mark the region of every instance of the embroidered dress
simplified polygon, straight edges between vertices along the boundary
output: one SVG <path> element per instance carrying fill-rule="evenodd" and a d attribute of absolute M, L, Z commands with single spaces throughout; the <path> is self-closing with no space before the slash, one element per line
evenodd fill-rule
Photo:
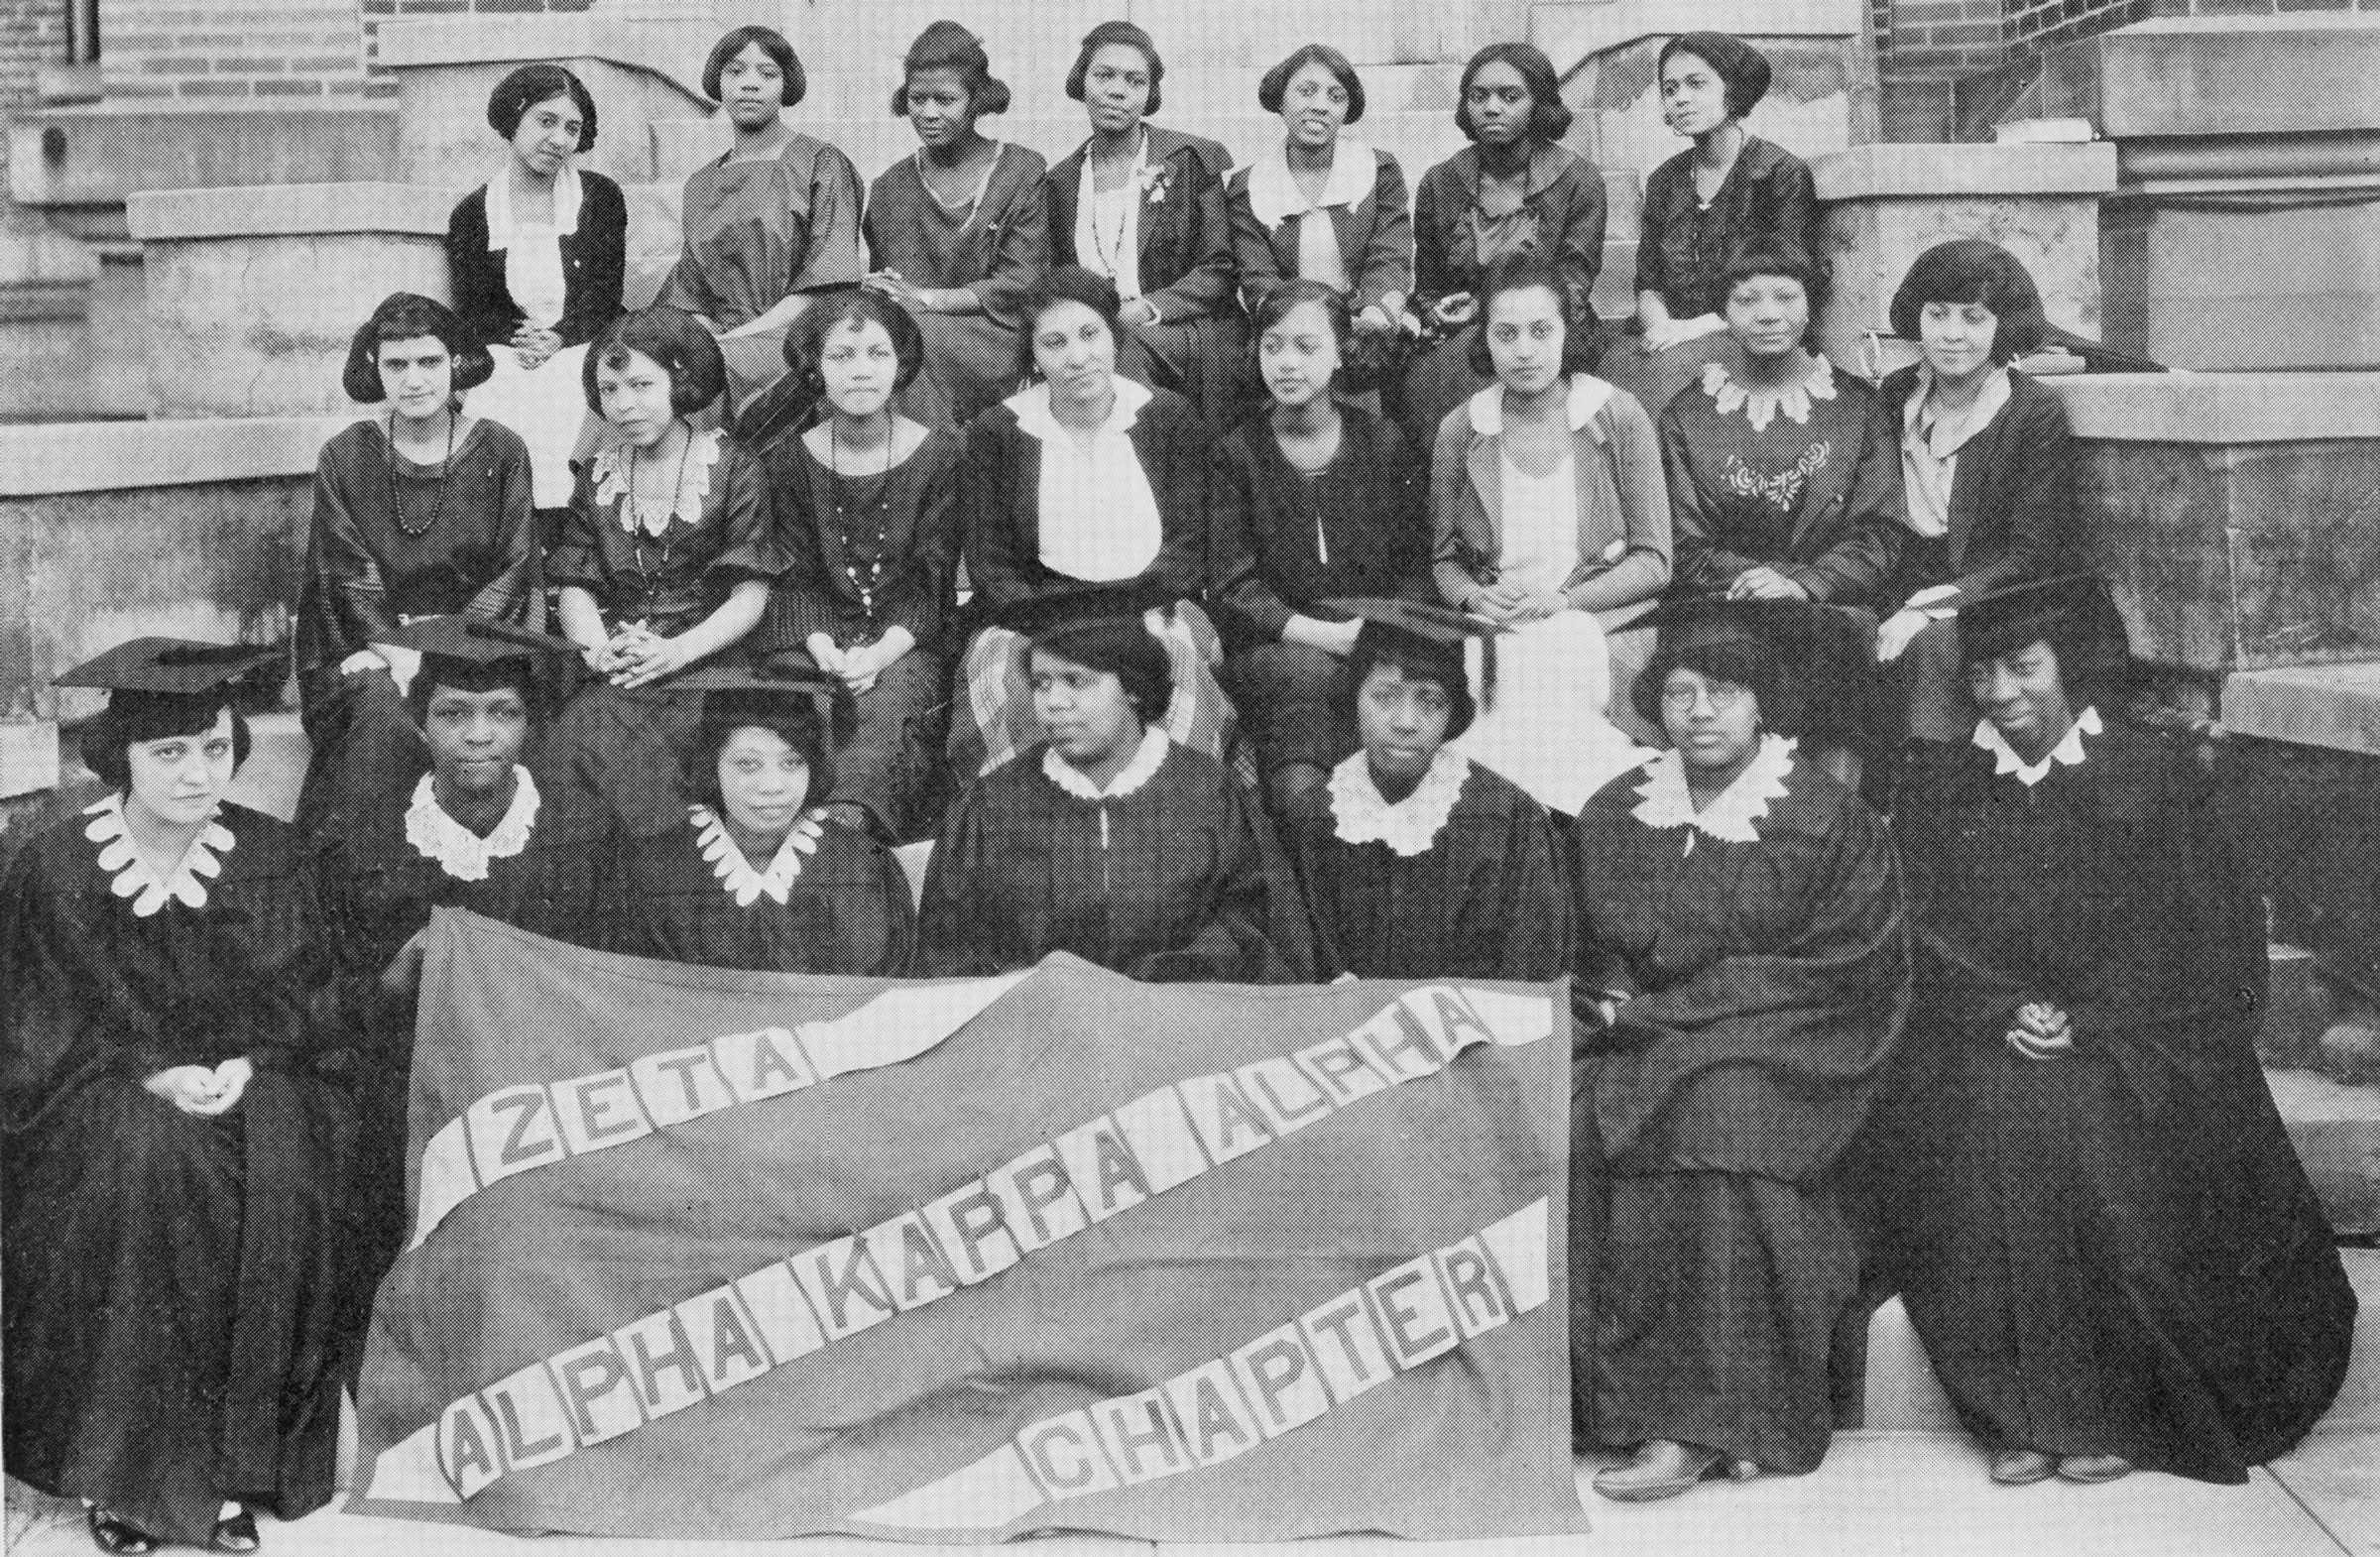
<path fill-rule="evenodd" d="M 202 833 L 200 848 L 161 877 L 131 856 L 113 798 L 26 842 L 0 886 L 0 1368 L 5 1368 L 5 1453 L 9 1474 L 54 1497 L 91 1498 L 164 1541 L 204 1547 L 226 1497 L 293 1520 L 325 1504 L 331 1494 L 342 1371 L 331 1334 L 338 1201 L 354 1125 L 346 1090 L 319 1073 L 339 1035 L 328 1025 L 329 938 L 299 834 L 275 818 L 227 804 Z M 256 1069 L 237 1106 L 216 1119 L 188 1115 L 146 1092 L 143 1079 L 177 1065 L 215 1065 L 245 1055 Z"/>
<path fill-rule="evenodd" d="M 907 974 L 914 936 L 912 898 L 905 876 L 892 856 L 862 833 L 811 814 L 794 823 L 773 859 L 758 867 L 744 856 L 718 817 L 704 806 L 694 806 L 681 826 L 637 842 L 627 851 L 615 913 L 615 950 L 683 963 L 793 973 L 898 977 Z"/>
<path fill-rule="evenodd" d="M 1573 1247 L 1599 1250 L 1592 1286 L 1573 1293 L 1574 1381 L 1583 1429 L 1594 1442 L 1625 1447 L 1655 1437 L 1706 1445 L 1774 1471 L 1809 1472 L 1823 1459 L 1833 1424 L 1829 1369 L 1832 1339 L 1853 1304 L 1860 1260 L 1835 1191 L 1836 1164 L 1860 1127 L 1902 1028 L 1910 975 L 1897 870 L 1884 823 L 1847 788 L 1795 759 L 1791 744 L 1770 735 L 1729 789 L 1696 812 L 1674 752 L 1610 782 L 1583 809 L 1575 829 L 1581 998 L 1621 998 L 1614 1023 L 1589 1022 L 1574 1073 Z"/>

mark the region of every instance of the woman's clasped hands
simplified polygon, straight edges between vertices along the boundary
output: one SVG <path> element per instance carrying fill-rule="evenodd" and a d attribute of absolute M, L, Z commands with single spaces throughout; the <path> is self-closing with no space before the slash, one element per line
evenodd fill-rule
<path fill-rule="evenodd" d="M 145 1078 L 143 1087 L 154 1096 L 184 1113 L 199 1117 L 218 1117 L 237 1107 L 254 1072 L 253 1062 L 245 1056 L 234 1056 L 213 1067 L 193 1063 L 169 1067 Z"/>

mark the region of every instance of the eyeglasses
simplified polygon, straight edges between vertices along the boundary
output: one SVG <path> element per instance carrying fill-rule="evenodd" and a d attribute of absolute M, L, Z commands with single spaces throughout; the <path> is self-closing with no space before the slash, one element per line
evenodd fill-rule
<path fill-rule="evenodd" d="M 1660 700 L 1664 711 L 1683 714 L 1692 711 L 1698 699 L 1706 699 L 1713 711 L 1724 714 L 1733 711 L 1752 695 L 1748 689 L 1732 682 L 1721 681 L 1663 688 Z"/>

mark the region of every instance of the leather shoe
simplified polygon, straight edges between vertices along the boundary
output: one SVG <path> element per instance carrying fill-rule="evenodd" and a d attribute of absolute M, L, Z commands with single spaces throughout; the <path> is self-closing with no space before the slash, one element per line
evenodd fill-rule
<path fill-rule="evenodd" d="M 1992 1482 L 2007 1486 L 2028 1486 L 2044 1481 L 2057 1473 L 2058 1463 L 2055 1457 L 2042 1451 L 2022 1447 L 2001 1449 L 1993 1453 L 1990 1460 L 1989 1477 Z"/>
<path fill-rule="evenodd" d="M 1685 1493 L 1722 1464 L 1724 1457 L 1720 1450 L 1655 1438 L 1641 1445 L 1627 1464 L 1599 1471 L 1591 1481 L 1597 1494 L 1613 1500 L 1631 1502 L 1657 1500 Z"/>
<path fill-rule="evenodd" d="M 88 1526 L 95 1544 L 102 1551 L 116 1557 L 141 1557 L 154 1551 L 159 1543 L 155 1538 L 131 1524 L 94 1505 L 86 1510 Z"/>
<path fill-rule="evenodd" d="M 2060 1479 L 2076 1484 L 2092 1485 L 2111 1482 L 2127 1475 L 2133 1470 L 2132 1464 L 2120 1455 L 2103 1455 L 2065 1457 L 2059 1463 L 2056 1473 Z"/>
<path fill-rule="evenodd" d="M 210 1545 L 216 1551 L 241 1554 L 258 1552 L 261 1542 L 254 1515 L 243 1506 L 238 1511 L 219 1518 L 213 1529 Z"/>

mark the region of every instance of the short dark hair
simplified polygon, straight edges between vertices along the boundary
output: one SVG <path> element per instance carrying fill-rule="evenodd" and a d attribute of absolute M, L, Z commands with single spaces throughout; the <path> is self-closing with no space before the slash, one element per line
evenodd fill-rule
<path fill-rule="evenodd" d="M 1682 667 L 1711 679 L 1743 686 L 1754 694 L 1763 728 L 1790 736 L 1799 732 L 1801 713 L 1785 690 L 1775 653 L 1746 638 L 1729 638 L 1674 649 L 1658 646 L 1631 687 L 1630 700 L 1637 714 L 1652 728 L 1667 732 L 1662 717 L 1662 694 L 1669 674 Z"/>
<path fill-rule="evenodd" d="M 947 68 L 958 74 L 968 94 L 971 113 L 977 117 L 1002 113 L 1011 105 L 1011 91 L 1006 83 L 991 73 L 988 56 L 980 39 L 955 21 L 939 20 L 928 25 L 910 47 L 903 59 L 901 82 L 893 91 L 891 111 L 897 116 L 907 116 L 906 95 L 910 78 L 922 70 Z"/>
<path fill-rule="evenodd" d="M 1572 126 L 1573 114 L 1561 97 L 1559 78 L 1550 60 L 1540 50 L 1526 43 L 1507 42 L 1488 45 L 1476 53 L 1465 65 L 1459 80 L 1455 117 L 1457 125 L 1467 139 L 1476 141 L 1479 135 L 1468 114 L 1468 96 L 1478 73 L 1488 64 L 1500 62 L 1510 65 L 1520 74 L 1531 97 L 1530 133 L 1547 142 L 1558 141 Z"/>
<path fill-rule="evenodd" d="M 1113 281 L 1076 264 L 1053 267 L 1026 287 L 1019 299 L 1016 311 L 1024 326 L 1019 333 L 1018 369 L 1020 376 L 1030 377 L 1036 369 L 1033 347 L 1036 320 L 1045 311 L 1061 302 L 1078 302 L 1098 313 L 1120 343 L 1123 339 L 1120 296 Z"/>
<path fill-rule="evenodd" d="M 1663 72 L 1674 56 L 1684 54 L 1703 60 L 1724 82 L 1726 109 L 1731 118 L 1743 118 L 1766 95 L 1774 75 L 1770 62 L 1759 50 L 1731 36 L 1715 32 L 1691 32 L 1671 39 L 1658 53 L 1655 76 Z"/>
<path fill-rule="evenodd" d="M 247 719 L 227 690 L 219 688 L 200 693 L 113 692 L 103 710 L 84 724 L 77 745 L 84 765 L 112 790 L 122 792 L 129 787 L 129 749 L 132 745 L 178 737 L 201 736 L 212 729 L 219 714 L 228 711 L 232 717 L 235 770 L 246 762 L 253 740 Z"/>
<path fill-rule="evenodd" d="M 657 304 L 621 315 L 603 330 L 585 356 L 582 366 L 582 385 L 587 405 L 600 418 L 603 412 L 597 382 L 598 368 L 623 369 L 630 351 L 645 355 L 669 373 L 672 412 L 680 418 L 695 415 L 725 393 L 728 384 L 724 359 L 713 336 L 692 316 L 674 307 Z"/>
<path fill-rule="evenodd" d="M 1138 618 L 1120 615 L 1066 623 L 1033 635 L 1028 642 L 1028 655 L 1038 652 L 1094 670 L 1116 674 L 1143 726 L 1162 720 L 1171 702 L 1173 682 L 1170 655 Z"/>
<path fill-rule="evenodd" d="M 724 698 L 707 697 L 696 735 L 685 751 L 681 772 L 684 790 L 690 799 L 719 811 L 724 804 L 718 778 L 718 757 L 729 738 L 740 728 L 756 727 L 772 731 L 801 756 L 810 774 L 803 807 L 812 809 L 833 794 L 836 774 L 828 732 L 809 700 L 771 697 L 765 702 L 739 696 Z"/>
<path fill-rule="evenodd" d="M 354 335 L 342 373 L 341 384 L 349 399 L 368 406 L 382 402 L 386 393 L 380 374 L 377 351 L 387 342 L 429 337 L 439 339 L 452 358 L 452 394 L 456 400 L 492 377 L 494 362 L 488 350 L 473 338 L 459 316 L 445 304 L 424 296 L 400 292 L 385 298 Z"/>
<path fill-rule="evenodd" d="M 1065 95 L 1080 102 L 1085 98 L 1087 72 L 1092 59 L 1099 49 L 1111 45 L 1125 45 L 1139 52 L 1146 62 L 1149 79 L 1148 96 L 1142 112 L 1144 117 L 1156 115 L 1160 105 L 1164 64 L 1149 35 L 1136 24 L 1124 20 L 1110 20 L 1097 25 L 1084 38 L 1064 82 Z"/>
<path fill-rule="evenodd" d="M 597 137 L 597 110 L 590 91 L 574 73 L 559 64 L 541 62 L 519 66 L 501 79 L 490 95 L 486 122 L 508 142 L 515 134 L 530 107 L 566 94 L 580 111 L 582 121 L 576 148 L 580 153 L 593 148 Z"/>
<path fill-rule="evenodd" d="M 747 25 L 730 31 L 713 47 L 703 66 L 700 82 L 704 94 L 716 103 L 721 97 L 721 77 L 726 65 L 749 46 L 758 45 L 775 62 L 781 72 L 780 101 L 786 108 L 799 104 L 806 94 L 806 72 L 790 42 L 775 29 L 760 25 Z"/>
<path fill-rule="evenodd" d="M 1892 299 L 1889 315 L 1895 334 L 1911 340 L 1919 339 L 1919 318 L 1926 303 L 1979 303 L 1996 317 L 1992 357 L 2005 364 L 2040 348 L 2049 328 L 2037 287 L 2023 264 L 2001 246 L 1972 237 L 1936 245 L 1918 256 Z"/>
<path fill-rule="evenodd" d="M 1729 254 L 1719 276 L 1719 293 L 1724 310 L 1725 299 L 1745 281 L 1758 277 L 1789 278 L 1802 286 L 1807 296 L 1815 328 L 1817 312 L 1826 299 L 1830 274 L 1818 260 L 1793 244 L 1755 240 L 1740 245 Z"/>
<path fill-rule="evenodd" d="M 920 369 L 924 350 L 921 330 L 904 307 L 884 295 L 858 287 L 834 291 L 814 300 L 784 339 L 783 354 L 788 369 L 813 396 L 823 393 L 822 360 L 826 338 L 833 330 L 847 324 L 877 322 L 887 331 L 896 357 L 895 391 L 907 387 Z"/>
<path fill-rule="evenodd" d="M 1348 94 L 1348 110 L 1343 123 L 1353 125 L 1363 118 L 1367 101 L 1361 77 L 1345 55 L 1331 46 L 1318 42 L 1302 46 L 1268 70 L 1259 82 L 1257 94 L 1259 106 L 1267 112 L 1278 113 L 1283 110 L 1288 82 L 1308 63 L 1319 63 L 1332 73 Z"/>
<path fill-rule="evenodd" d="M 548 676 L 534 659 L 521 657 L 474 663 L 426 654 L 406 692 L 406 702 L 416 723 L 426 725 L 428 704 L 437 690 L 480 693 L 503 688 L 514 690 L 527 705 L 533 725 L 541 723 L 551 710 L 551 699 L 546 688 Z"/>
<path fill-rule="evenodd" d="M 1282 283 L 1267 293 L 1252 316 L 1248 331 L 1248 357 L 1260 382 L 1261 339 L 1265 333 L 1278 327 L 1291 311 L 1302 304 L 1316 304 L 1323 309 L 1344 362 L 1354 336 L 1353 317 L 1348 299 L 1336 289 L 1318 280 L 1299 278 Z"/>
<path fill-rule="evenodd" d="M 1556 300 L 1565 325 L 1562 371 L 1565 375 L 1594 372 L 1602 356 L 1601 326 L 1588 304 L 1575 273 L 1558 260 L 1533 253 L 1510 254 L 1490 267 L 1480 288 L 1477 320 L 1467 356 L 1473 372 L 1486 378 L 1494 375 L 1488 337 L 1488 313 L 1494 299 L 1505 294 L 1536 288 L 1547 290 Z"/>
<path fill-rule="evenodd" d="M 1409 679 L 1429 680 L 1443 687 L 1451 705 L 1444 740 L 1451 743 L 1469 728 L 1477 716 L 1477 705 L 1462 663 L 1460 648 L 1434 652 L 1404 635 L 1370 631 L 1361 633 L 1345 666 L 1337 699 L 1352 728 L 1360 729 L 1360 705 L 1363 688 L 1375 667 L 1392 666 Z"/>

